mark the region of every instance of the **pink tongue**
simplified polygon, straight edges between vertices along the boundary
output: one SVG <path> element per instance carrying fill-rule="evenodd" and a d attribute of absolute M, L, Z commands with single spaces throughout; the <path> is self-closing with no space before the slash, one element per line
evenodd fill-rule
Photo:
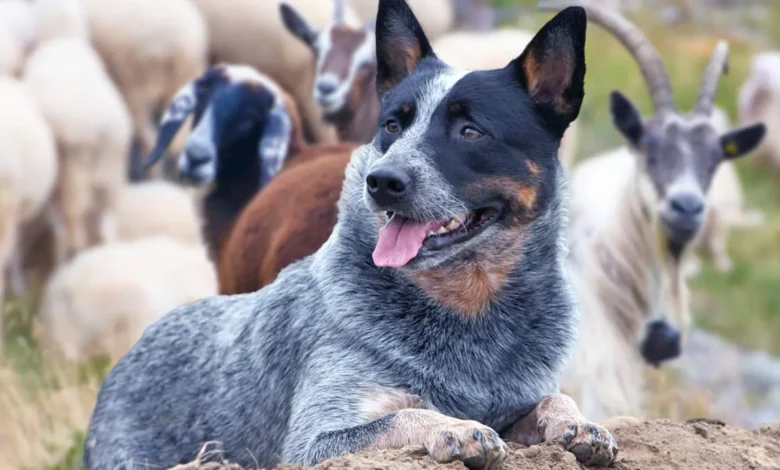
<path fill-rule="evenodd" d="M 373 254 L 374 263 L 380 267 L 400 267 L 405 265 L 418 254 L 431 223 L 417 223 L 401 217 L 395 216 L 380 229 L 378 242 Z"/>

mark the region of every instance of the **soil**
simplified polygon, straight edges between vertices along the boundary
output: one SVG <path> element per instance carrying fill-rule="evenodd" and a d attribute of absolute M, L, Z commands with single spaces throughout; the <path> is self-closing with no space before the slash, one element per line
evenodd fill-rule
<path fill-rule="evenodd" d="M 619 418 L 604 424 L 612 431 L 620 449 L 617 461 L 611 468 L 618 470 L 739 469 L 761 470 L 768 469 L 780 470 L 780 423 L 763 426 L 753 431 L 727 426 L 716 420 L 691 420 L 681 423 L 664 420 L 656 420 L 641 422 L 632 418 Z M 400 450 L 389 450 L 353 455 L 345 454 L 318 464 L 315 470 L 338 470 L 342 469 L 389 470 L 416 469 L 425 470 L 466 469 L 460 462 L 445 464 L 437 463 L 427 456 L 422 447 L 408 447 Z M 577 470 L 585 468 L 576 462 L 574 455 L 555 445 L 543 445 L 527 447 L 509 444 L 510 454 L 498 470 Z M 215 464 L 176 466 L 176 470 L 239 470 L 241 467 Z M 301 470 L 298 466 L 282 465 L 275 470 Z"/>

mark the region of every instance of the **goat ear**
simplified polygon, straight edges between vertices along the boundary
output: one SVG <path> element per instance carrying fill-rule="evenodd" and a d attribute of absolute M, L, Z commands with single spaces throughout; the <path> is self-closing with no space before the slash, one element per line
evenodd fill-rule
<path fill-rule="evenodd" d="M 308 46 L 313 48 L 317 39 L 318 34 L 302 16 L 292 7 L 282 1 L 279 6 L 282 21 L 289 32 L 298 38 Z"/>
<path fill-rule="evenodd" d="M 617 91 L 613 91 L 610 96 L 610 110 L 612 117 L 613 123 L 624 137 L 628 140 L 631 145 L 638 147 L 644 134 L 644 126 L 641 116 L 639 112 L 632 102 L 624 95 Z"/>
<path fill-rule="evenodd" d="M 267 118 L 260 141 L 258 150 L 260 167 L 260 186 L 261 188 L 273 179 L 281 170 L 288 152 L 292 130 L 292 126 L 291 119 L 284 105 L 284 100 L 277 100 Z"/>
<path fill-rule="evenodd" d="M 511 62 L 509 66 L 520 84 L 528 93 L 544 121 L 561 136 L 570 122 L 577 118 L 584 96 L 585 58 L 585 45 L 587 21 L 585 10 L 581 7 L 568 7 L 551 19 L 533 38 L 520 56 Z"/>
<path fill-rule="evenodd" d="M 766 126 L 762 123 L 758 123 L 728 132 L 720 137 L 720 145 L 725 159 L 734 159 L 749 153 L 759 146 L 766 133 Z"/>
<path fill-rule="evenodd" d="M 423 58 L 435 56 L 429 42 L 413 12 L 405 0 L 379 0 L 375 29 L 376 36 L 377 74 L 376 88 L 380 96 L 384 94 L 410 74 Z"/>
<path fill-rule="evenodd" d="M 160 121 L 160 128 L 155 146 L 144 164 L 144 169 L 148 169 L 152 166 L 164 156 L 165 151 L 196 106 L 196 82 L 190 82 L 181 88 L 175 95 Z"/>

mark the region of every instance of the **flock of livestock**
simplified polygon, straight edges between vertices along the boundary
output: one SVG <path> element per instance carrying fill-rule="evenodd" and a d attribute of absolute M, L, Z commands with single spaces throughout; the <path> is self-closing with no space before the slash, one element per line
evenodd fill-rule
<path fill-rule="evenodd" d="M 352 150 L 374 138 L 379 108 L 375 87 L 374 17 L 378 0 L 112 0 L 0 0 L 0 259 L 8 274 L 0 289 L 28 294 L 31 268 L 49 249 L 31 240 L 51 241 L 38 320 L 39 334 L 69 360 L 82 360 L 105 354 L 118 358 L 139 338 L 144 328 L 178 305 L 212 295 L 251 292 L 271 282 L 283 267 L 317 251 L 335 225 L 342 181 Z M 685 278 L 697 269 L 697 259 L 687 250 L 681 260 L 659 243 L 666 219 L 682 215 L 701 224 L 692 243 L 709 251 L 718 270 L 731 269 L 725 238 L 732 227 L 761 224 L 761 213 L 744 210 L 739 179 L 731 159 L 756 149 L 780 167 L 780 53 L 765 53 L 754 58 L 752 74 L 738 97 L 742 130 L 732 130 L 725 114 L 712 103 L 728 53 L 728 44 L 719 42 L 705 71 L 696 108 L 691 113 L 674 108 L 672 86 L 661 60 L 640 31 L 617 12 L 597 5 L 587 5 L 589 20 L 611 32 L 638 62 L 653 98 L 654 114 L 644 118 L 645 128 L 655 132 L 653 144 L 635 146 L 637 110 L 620 93 L 604 104 L 627 120 L 614 122 L 629 145 L 573 164 L 578 128 L 576 120 L 565 134 L 558 157 L 570 178 L 570 272 L 582 315 L 581 341 L 562 383 L 591 420 L 619 414 L 642 415 L 644 363 L 657 364 L 677 356 L 690 318 Z M 524 48 L 534 33 L 514 28 L 483 31 L 456 30 L 451 0 L 409 0 L 438 56 L 450 65 L 472 69 L 502 68 Z M 541 9 L 556 10 L 576 2 L 542 2 Z M 751 123 L 764 122 L 769 130 L 763 138 Z"/>

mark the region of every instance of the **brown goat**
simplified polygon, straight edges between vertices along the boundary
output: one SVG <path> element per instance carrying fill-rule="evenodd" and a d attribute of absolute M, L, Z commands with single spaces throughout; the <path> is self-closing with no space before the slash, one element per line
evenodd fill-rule
<path fill-rule="evenodd" d="M 316 252 L 329 236 L 337 220 L 337 202 L 340 196 L 345 172 L 353 145 L 348 152 L 346 148 L 340 152 L 333 146 L 330 152 L 321 152 L 314 158 L 303 158 L 283 171 L 260 192 L 241 213 L 222 252 L 218 266 L 220 293 L 229 295 L 255 291 L 272 282 L 283 268 L 292 263 Z"/>

